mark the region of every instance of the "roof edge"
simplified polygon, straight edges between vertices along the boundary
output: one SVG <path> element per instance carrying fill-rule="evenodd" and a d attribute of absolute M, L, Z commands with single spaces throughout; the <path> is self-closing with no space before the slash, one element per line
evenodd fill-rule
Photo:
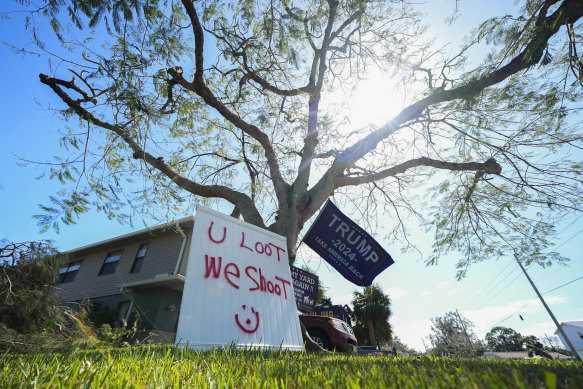
<path fill-rule="evenodd" d="M 72 249 L 64 252 L 63 254 L 72 255 L 77 252 L 82 251 L 109 244 L 119 240 L 127 239 L 138 236 L 145 233 L 150 233 L 161 230 L 165 228 L 171 227 L 177 224 L 177 223 L 181 225 L 190 222 L 194 223 L 195 217 L 193 216 L 189 216 L 184 218 L 179 219 L 152 227 L 148 227 L 137 231 L 122 235 L 107 239 L 87 245 Z"/>
<path fill-rule="evenodd" d="M 152 284 L 162 283 L 170 281 L 179 281 L 183 283 L 185 282 L 185 276 L 178 274 L 171 274 L 160 277 L 156 277 L 144 280 L 136 281 L 123 284 L 120 286 L 120 290 L 127 288 Z"/>

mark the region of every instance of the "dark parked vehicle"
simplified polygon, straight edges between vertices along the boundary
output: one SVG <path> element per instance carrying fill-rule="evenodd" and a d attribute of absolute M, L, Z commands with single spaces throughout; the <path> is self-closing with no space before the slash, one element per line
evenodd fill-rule
<path fill-rule="evenodd" d="M 342 320 L 325 316 L 309 315 L 299 315 L 300 321 L 302 322 L 310 336 L 317 344 L 324 348 L 329 350 L 346 351 L 351 351 L 358 346 L 353 330 L 347 323 Z"/>
<path fill-rule="evenodd" d="M 373 346 L 360 346 L 362 347 L 358 347 L 357 352 L 358 354 L 373 355 L 394 355 L 393 351 L 387 350 L 383 350 Z"/>

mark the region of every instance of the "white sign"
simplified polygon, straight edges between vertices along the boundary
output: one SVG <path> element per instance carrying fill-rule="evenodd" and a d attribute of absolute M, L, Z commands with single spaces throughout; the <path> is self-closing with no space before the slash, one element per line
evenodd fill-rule
<path fill-rule="evenodd" d="M 176 338 L 176 346 L 203 349 L 231 346 L 302 350 L 303 344 L 288 259 L 285 237 L 203 207 L 197 208 Z"/>

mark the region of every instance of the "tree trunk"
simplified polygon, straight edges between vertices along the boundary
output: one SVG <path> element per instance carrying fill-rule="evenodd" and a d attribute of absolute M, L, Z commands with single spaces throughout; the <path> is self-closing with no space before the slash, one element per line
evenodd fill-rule
<path fill-rule="evenodd" d="M 369 338 L 370 336 L 371 346 L 372 346 L 376 348 L 377 346 L 376 338 L 373 323 L 373 321 L 369 319 L 367 322 L 368 327 L 369 331 Z"/>

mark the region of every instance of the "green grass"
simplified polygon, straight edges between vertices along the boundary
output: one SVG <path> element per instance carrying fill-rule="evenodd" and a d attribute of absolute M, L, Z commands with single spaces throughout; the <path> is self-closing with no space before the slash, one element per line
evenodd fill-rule
<path fill-rule="evenodd" d="M 25 387 L 85 388 L 123 388 L 127 387 L 178 388 L 186 387 L 211 388 L 236 387 L 240 388 L 267 387 L 294 388 L 298 387 L 373 388 L 385 387 L 420 388 L 583 388 L 583 363 L 539 360 L 520 360 L 510 361 L 479 359 L 416 358 L 370 356 L 330 353 L 331 354 L 221 350 L 201 353 L 156 346 L 138 347 L 69 353 L 5 354 L 0 355 L 0 388 Z"/>

